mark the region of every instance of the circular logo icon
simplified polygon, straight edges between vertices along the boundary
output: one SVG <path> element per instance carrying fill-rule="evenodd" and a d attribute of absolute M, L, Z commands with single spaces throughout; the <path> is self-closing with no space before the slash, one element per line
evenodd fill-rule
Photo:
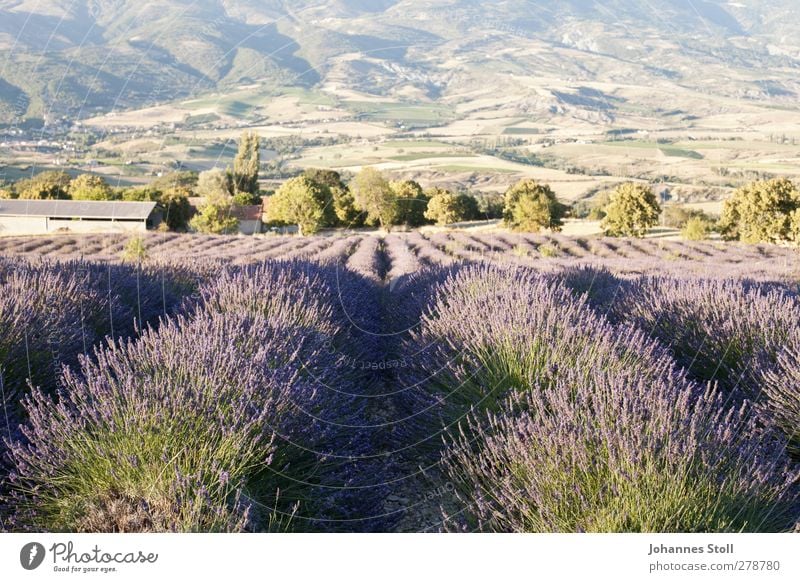
<path fill-rule="evenodd" d="M 36 542 L 32 542 L 24 545 L 20 553 L 20 562 L 23 568 L 27 570 L 33 570 L 39 567 L 42 563 L 45 557 L 45 547 L 41 544 Z"/>

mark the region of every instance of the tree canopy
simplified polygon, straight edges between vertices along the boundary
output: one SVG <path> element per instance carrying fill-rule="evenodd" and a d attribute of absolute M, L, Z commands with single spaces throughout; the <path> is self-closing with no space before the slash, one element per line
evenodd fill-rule
<path fill-rule="evenodd" d="M 373 168 L 368 167 L 361 170 L 350 184 L 356 207 L 367 213 L 367 220 L 378 223 L 383 229 L 395 222 L 397 215 L 397 196 L 382 173 Z"/>
<path fill-rule="evenodd" d="M 425 213 L 425 217 L 430 220 L 441 226 L 452 224 L 461 220 L 461 209 L 457 195 L 447 190 L 439 188 L 430 188 L 427 193 L 430 197 L 427 209 Z"/>
<path fill-rule="evenodd" d="M 661 209 L 655 194 L 649 185 L 629 182 L 619 185 L 610 195 L 608 205 L 604 208 L 605 216 L 600 226 L 608 236 L 626 236 L 642 238 L 658 221 Z"/>
<path fill-rule="evenodd" d="M 72 179 L 70 175 L 62 171 L 47 171 L 38 174 L 30 178 L 17 181 L 14 188 L 17 198 L 22 199 L 54 200 L 63 199 L 69 199 L 69 186 Z"/>
<path fill-rule="evenodd" d="M 82 200 L 95 201 L 114 200 L 116 196 L 109 184 L 102 177 L 90 174 L 82 174 L 73 179 L 70 184 L 68 190 L 70 197 L 74 200 Z"/>
<path fill-rule="evenodd" d="M 268 200 L 267 213 L 269 221 L 287 224 L 296 224 L 301 235 L 308 235 L 316 233 L 325 225 L 326 207 L 330 205 L 330 192 L 324 187 L 304 176 L 300 176 L 289 180 L 283 184 L 275 194 Z"/>
<path fill-rule="evenodd" d="M 531 179 L 523 179 L 505 192 L 503 217 L 506 224 L 515 230 L 527 232 L 538 232 L 543 229 L 559 230 L 563 223 L 563 218 L 566 212 L 566 207 L 557 200 L 555 194 L 548 185 L 539 183 Z"/>
<path fill-rule="evenodd" d="M 774 179 L 754 182 L 737 190 L 730 199 L 726 200 L 720 222 L 720 230 L 726 239 L 754 243 L 800 242 L 800 192 L 789 179 Z"/>
<path fill-rule="evenodd" d="M 412 180 L 407 180 L 403 181 L 394 181 L 390 182 L 390 187 L 394 193 L 396 199 L 397 209 L 397 214 L 395 218 L 397 223 L 405 224 L 411 227 L 417 227 L 426 224 L 428 221 L 425 215 L 429 202 L 430 198 L 418 183 Z"/>
<path fill-rule="evenodd" d="M 247 193 L 253 195 L 258 194 L 259 188 L 260 146 L 260 137 L 254 132 L 244 132 L 240 139 L 238 151 L 233 163 L 232 182 L 232 194 Z"/>

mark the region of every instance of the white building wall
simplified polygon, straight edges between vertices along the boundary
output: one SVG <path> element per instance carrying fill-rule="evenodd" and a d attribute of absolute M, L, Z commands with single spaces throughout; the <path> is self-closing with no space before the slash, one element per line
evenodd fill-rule
<path fill-rule="evenodd" d="M 61 232 L 78 233 L 115 233 L 138 232 L 146 232 L 146 221 L 130 221 L 120 222 L 100 220 L 85 221 L 64 219 L 48 219 L 48 232 L 55 233 Z"/>
<path fill-rule="evenodd" d="M 120 222 L 108 220 L 97 220 L 87 221 L 63 219 L 49 219 L 45 217 L 8 217 L 0 216 L 0 236 L 36 235 L 54 233 L 116 233 L 147 232 L 146 221 L 128 221 Z"/>
<path fill-rule="evenodd" d="M 45 217 L 8 217 L 0 216 L 0 236 L 28 235 L 29 234 L 47 234 L 47 221 Z"/>
<path fill-rule="evenodd" d="M 252 234 L 256 234 L 261 232 L 262 224 L 261 220 L 240 220 L 239 223 L 238 229 L 241 234 L 251 235 Z"/>

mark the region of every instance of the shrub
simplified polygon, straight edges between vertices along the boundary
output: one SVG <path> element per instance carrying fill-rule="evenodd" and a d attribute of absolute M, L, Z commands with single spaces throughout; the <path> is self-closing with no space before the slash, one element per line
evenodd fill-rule
<path fill-rule="evenodd" d="M 437 409 L 447 423 L 472 408 L 493 410 L 498 400 L 503 400 L 509 390 L 527 390 L 531 381 L 542 382 L 566 369 L 589 370 L 596 366 L 637 370 L 645 377 L 652 377 L 665 365 L 666 353 L 640 331 L 614 329 L 587 306 L 585 297 L 576 297 L 557 280 L 526 269 L 481 266 L 454 268 L 436 290 L 407 351 L 417 354 L 425 387 L 440 401 Z"/>
<path fill-rule="evenodd" d="M 379 224 L 383 228 L 396 223 L 398 211 L 397 196 L 382 173 L 372 167 L 365 167 L 358 173 L 350 184 L 350 188 L 357 208 L 365 213 L 368 221 Z"/>
<path fill-rule="evenodd" d="M 703 211 L 691 209 L 678 205 L 669 205 L 664 208 L 664 226 L 671 228 L 683 229 L 690 220 L 696 218 L 706 218 L 710 221 Z"/>
<path fill-rule="evenodd" d="M 681 231 L 681 234 L 684 239 L 692 241 L 700 241 L 708 239 L 713 227 L 713 224 L 705 218 L 697 217 L 688 219 Z"/>
<path fill-rule="evenodd" d="M 531 179 L 525 179 L 508 189 L 505 194 L 504 213 L 503 217 L 506 224 L 514 230 L 529 232 L 538 232 L 543 229 L 559 230 L 563 223 L 562 220 L 566 213 L 567 208 L 558 202 L 554 193 L 549 186 L 541 184 Z"/>
<path fill-rule="evenodd" d="M 137 262 L 145 261 L 148 257 L 147 249 L 143 238 L 139 236 L 135 236 L 130 238 L 122 254 L 122 258 L 126 261 Z"/>
<path fill-rule="evenodd" d="M 162 190 L 150 187 L 127 189 L 122 192 L 121 198 L 126 201 L 152 201 L 157 203 L 166 224 L 171 230 L 184 230 L 188 225 L 194 211 L 189 201 L 191 190 L 177 183 Z"/>
<path fill-rule="evenodd" d="M 288 329 L 313 329 L 319 334 L 331 337 L 338 333 L 339 328 L 334 321 L 334 310 L 328 301 L 336 295 L 320 274 L 324 270 L 305 263 L 269 263 L 262 265 L 223 270 L 212 281 L 198 289 L 197 304 L 186 306 L 203 312 L 267 318 L 276 326 Z"/>
<path fill-rule="evenodd" d="M 589 304 L 598 312 L 604 315 L 609 315 L 613 313 L 612 308 L 618 296 L 622 293 L 627 282 L 617 277 L 607 268 L 584 264 L 564 269 L 558 276 L 568 288 L 578 295 L 585 295 Z"/>
<path fill-rule="evenodd" d="M 5 396 L 15 410 L 16 403 L 28 389 L 27 381 L 52 393 L 55 389 L 61 366 L 75 364 L 80 354 L 86 354 L 107 335 L 116 338 L 132 336 L 148 323 L 156 323 L 159 317 L 176 313 L 183 296 L 192 292 L 199 276 L 188 269 L 171 266 L 136 267 L 99 265 L 84 262 L 28 264 L 21 261 L 13 261 L 0 272 L 0 366 L 3 370 Z"/>
<path fill-rule="evenodd" d="M 194 216 L 189 223 L 190 228 L 198 232 L 208 234 L 229 234 L 237 231 L 239 222 L 237 218 L 231 215 L 233 206 L 232 197 L 228 196 L 211 199 L 207 199 L 197 215 Z"/>
<path fill-rule="evenodd" d="M 748 243 L 771 243 L 791 241 L 795 235 L 793 233 L 793 213 L 800 211 L 800 193 L 789 179 L 773 179 L 773 180 L 754 182 L 737 190 L 731 198 L 725 201 L 720 226 L 723 236 L 731 240 L 738 240 Z"/>
<path fill-rule="evenodd" d="M 424 192 L 421 186 L 416 182 L 412 180 L 406 181 L 396 181 L 390 182 L 390 186 L 396 197 L 398 208 L 397 222 L 413 227 L 417 227 L 426 224 L 429 220 L 426 214 L 430 199 L 430 196 Z"/>
<path fill-rule="evenodd" d="M 20 199 L 46 199 L 53 200 L 70 198 L 68 192 L 70 183 L 72 179 L 70 175 L 62 171 L 48 171 L 36 175 L 31 178 L 17 181 L 14 186 L 16 196 Z"/>
<path fill-rule="evenodd" d="M 746 412 L 727 410 L 719 394 L 703 390 L 673 375 L 644 379 L 633 369 L 601 369 L 596 365 L 591 368 L 566 368 L 551 382 L 543 383 L 531 377 L 529 390 L 510 398 L 500 413 L 487 416 L 472 414 L 466 431 L 452 436 L 442 458 L 446 479 L 457 485 L 467 526 L 474 530 L 504 532 L 763 532 L 791 531 L 798 519 L 798 472 L 784 459 L 782 442 L 760 431 Z"/>
<path fill-rule="evenodd" d="M 774 423 L 786 436 L 789 440 L 789 450 L 796 457 L 800 457 L 800 334 L 796 333 L 792 340 L 780 351 L 773 366 L 765 366 L 762 370 L 761 380 L 763 388 L 763 399 L 760 405 L 765 418 Z"/>
<path fill-rule="evenodd" d="M 538 247 L 538 251 L 541 256 L 545 258 L 554 258 L 559 256 L 559 251 L 558 247 L 552 244 L 545 244 Z"/>
<path fill-rule="evenodd" d="M 606 234 L 610 236 L 622 236 L 643 237 L 649 229 L 656 225 L 661 210 L 653 190 L 648 186 L 630 182 L 618 186 L 610 196 L 610 203 L 603 209 L 606 215 L 601 225 Z"/>

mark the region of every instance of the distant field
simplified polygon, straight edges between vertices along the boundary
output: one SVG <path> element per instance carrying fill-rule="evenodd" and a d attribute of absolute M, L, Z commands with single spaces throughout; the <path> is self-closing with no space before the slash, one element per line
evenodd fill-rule
<path fill-rule="evenodd" d="M 767 245 L 745 245 L 717 242 L 691 242 L 664 238 L 624 239 L 599 237 L 593 228 L 576 229 L 568 224 L 564 234 L 522 234 L 465 230 L 432 229 L 426 232 L 396 233 L 388 235 L 372 232 L 305 237 L 272 235 L 247 236 L 199 235 L 148 233 L 144 239 L 149 261 L 181 261 L 190 256 L 194 260 L 222 261 L 234 264 L 250 264 L 272 259 L 346 260 L 356 249 L 387 236 L 397 245 L 402 245 L 414 259 L 415 268 L 427 265 L 446 265 L 461 261 L 487 261 L 507 264 L 538 265 L 546 270 L 562 263 L 592 262 L 621 273 L 674 271 L 727 276 L 740 275 L 760 279 L 800 281 L 800 257 L 797 250 Z M 102 234 L 17 237 L 0 237 L 0 256 L 18 256 L 60 259 L 90 258 L 94 260 L 119 262 L 130 235 Z M 388 272 L 396 271 L 397 253 L 380 257 Z"/>

